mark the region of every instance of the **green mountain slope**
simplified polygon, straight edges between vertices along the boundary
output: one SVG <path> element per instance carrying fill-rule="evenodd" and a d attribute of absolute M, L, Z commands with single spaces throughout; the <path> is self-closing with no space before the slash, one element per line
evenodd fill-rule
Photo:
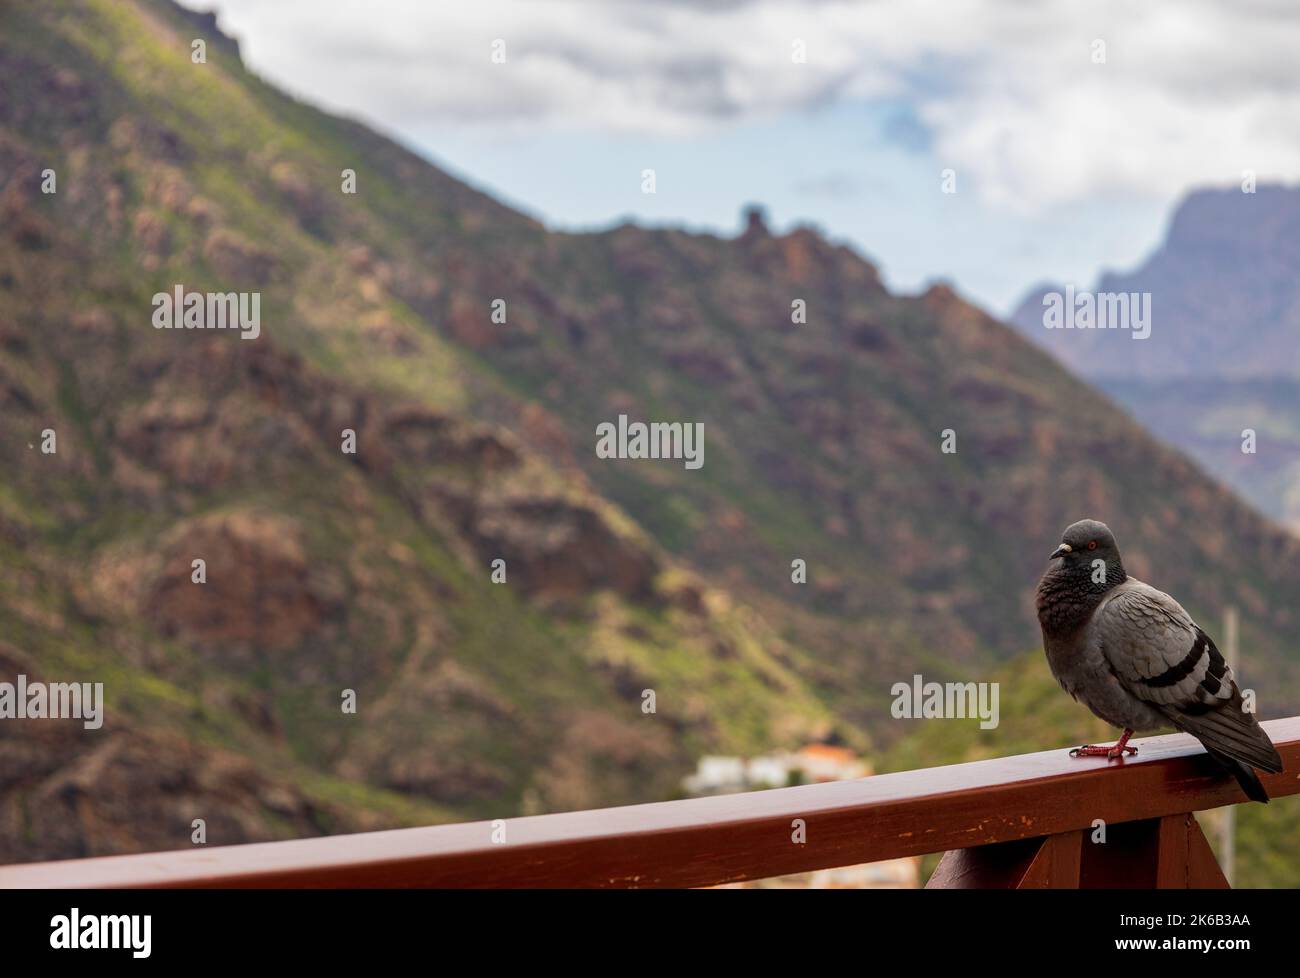
<path fill-rule="evenodd" d="M 210 843 L 662 798 L 706 749 L 751 750 L 829 733 L 833 719 L 800 677 L 800 654 L 736 604 L 677 565 L 625 515 L 592 492 L 579 471 L 494 424 L 468 421 L 468 390 L 501 388 L 389 291 L 365 240 L 414 226 L 452 242 L 477 223 L 528 224 L 365 133 L 294 105 L 241 73 L 230 51 L 213 44 L 208 66 L 191 65 L 184 19 L 169 6 L 104 4 L 6 10 L 0 65 L 6 89 L 1 148 L 5 237 L 0 253 L 4 491 L 0 495 L 0 665 L 5 677 L 105 682 L 108 720 L 100 732 L 69 722 L 0 724 L 0 861 L 187 845 L 194 817 L 208 820 Z M 173 285 L 262 290 L 261 338 L 152 330 L 150 296 Z M 393 163 L 392 190 L 367 174 L 364 209 L 329 202 L 300 175 L 332 149 L 361 169 L 372 153 Z M 45 168 L 57 171 L 58 193 L 38 192 Z M 206 584 L 192 582 L 193 559 L 206 561 Z M 506 583 L 491 581 L 490 563 L 505 560 Z M 345 428 L 356 433 L 356 454 L 341 451 Z M 356 692 L 356 714 L 342 711 L 344 690 Z M 656 713 L 643 712 L 643 690 L 655 691 Z M 41 451 L 45 430 L 55 434 L 55 453 Z M 398 193 L 424 203 L 403 210 Z"/>

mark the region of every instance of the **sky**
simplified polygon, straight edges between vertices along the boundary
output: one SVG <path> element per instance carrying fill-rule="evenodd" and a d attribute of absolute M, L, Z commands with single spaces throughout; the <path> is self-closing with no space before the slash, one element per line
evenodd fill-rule
<path fill-rule="evenodd" d="M 809 223 L 873 260 L 890 288 L 911 293 L 943 280 L 997 315 L 1008 315 L 1029 288 L 1044 281 L 1090 286 L 1104 268 L 1129 269 L 1157 247 L 1176 203 L 1193 187 L 1240 185 L 1247 169 L 1262 183 L 1300 179 L 1300 3 L 1253 0 L 1119 3 L 1090 0 L 448 0 L 183 0 L 195 9 L 217 9 L 222 28 L 238 38 L 248 67 L 302 99 L 371 124 L 466 181 L 560 230 L 600 228 L 626 220 L 735 234 L 745 204 L 762 204 L 774 232 Z M 655 170 L 655 194 L 642 193 L 642 172 Z"/>

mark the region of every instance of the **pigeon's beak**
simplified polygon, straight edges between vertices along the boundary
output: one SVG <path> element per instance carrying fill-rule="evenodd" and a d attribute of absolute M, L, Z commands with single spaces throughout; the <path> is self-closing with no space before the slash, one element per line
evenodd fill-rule
<path fill-rule="evenodd" d="M 1050 556 L 1049 559 L 1053 560 L 1064 556 L 1067 554 L 1072 552 L 1072 548 L 1069 544 L 1061 543 L 1058 547 Z"/>

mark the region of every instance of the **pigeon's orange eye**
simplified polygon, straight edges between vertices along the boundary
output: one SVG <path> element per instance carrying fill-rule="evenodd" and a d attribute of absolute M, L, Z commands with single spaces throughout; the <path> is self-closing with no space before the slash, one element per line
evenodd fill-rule
<path fill-rule="evenodd" d="M 1094 540 L 1088 542 L 1087 548 L 1090 550 L 1095 550 L 1097 546 L 1097 542 Z"/>

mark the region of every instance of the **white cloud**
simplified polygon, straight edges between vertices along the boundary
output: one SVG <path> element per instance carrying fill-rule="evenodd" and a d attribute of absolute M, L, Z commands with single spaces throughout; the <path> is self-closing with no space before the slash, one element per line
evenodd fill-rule
<path fill-rule="evenodd" d="M 513 134 L 535 128 L 642 132 L 674 138 L 843 99 L 889 99 L 904 102 L 931 131 L 932 154 L 986 201 L 1027 214 L 1109 193 L 1171 198 L 1194 184 L 1235 182 L 1247 167 L 1264 179 L 1300 177 L 1300 8 L 1289 2 L 1122 2 L 951 0 L 656 2 L 569 0 L 476 0 L 472 3 L 365 0 L 325 5 L 313 0 L 218 0 L 222 23 L 239 36 L 251 67 L 307 98 L 375 121 L 392 130 L 430 132 L 439 126 L 494 127 Z M 507 64 L 491 64 L 490 46 L 497 37 L 506 42 Z M 795 38 L 807 42 L 808 63 L 790 61 Z M 1091 44 L 1106 41 L 1106 64 L 1093 64 Z"/>

